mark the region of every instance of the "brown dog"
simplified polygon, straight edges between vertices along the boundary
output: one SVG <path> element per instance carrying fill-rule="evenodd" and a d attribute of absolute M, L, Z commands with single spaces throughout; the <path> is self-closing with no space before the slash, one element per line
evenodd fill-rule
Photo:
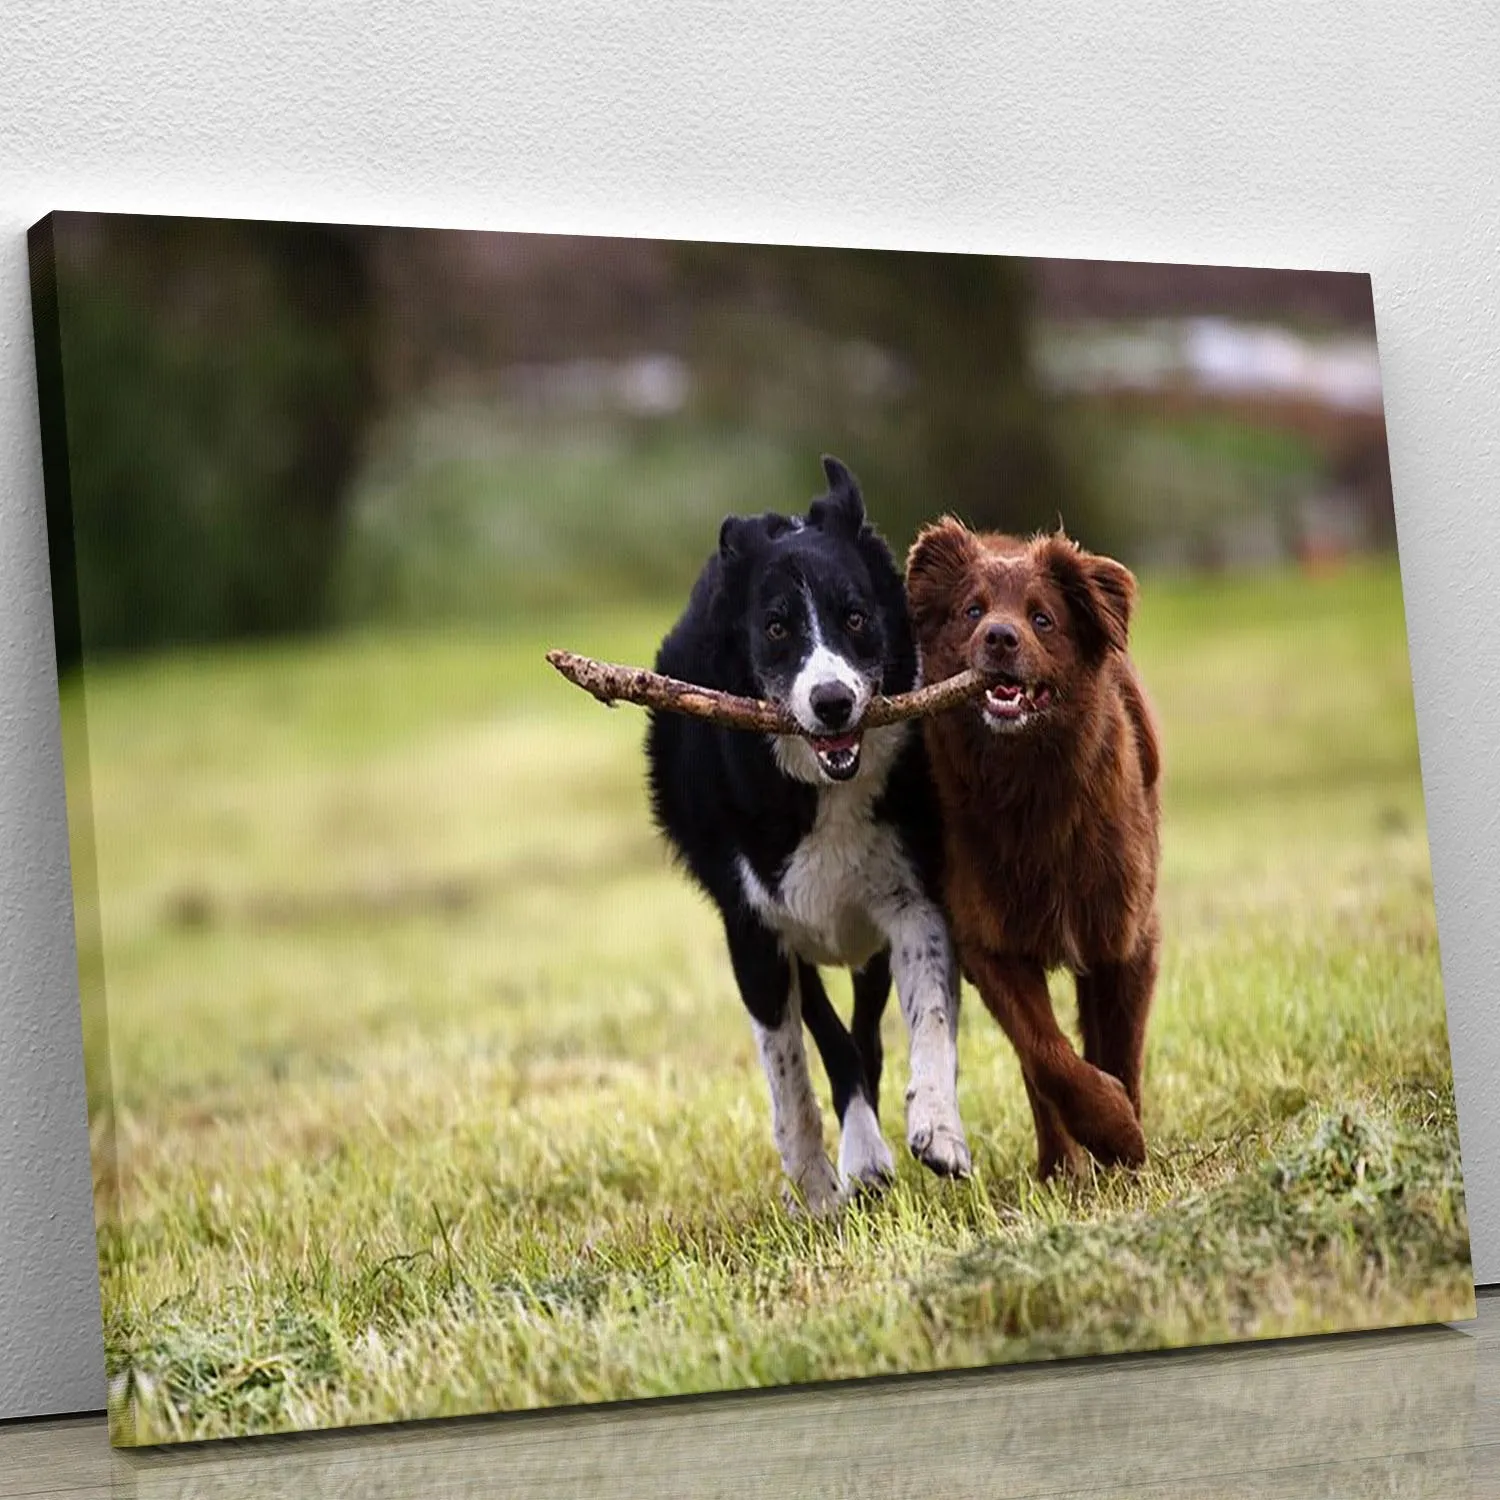
<path fill-rule="evenodd" d="M 907 593 L 928 682 L 971 667 L 995 679 L 983 699 L 926 721 L 925 731 L 944 818 L 947 901 L 963 968 L 1017 1050 L 1034 1116 L 1041 1176 L 1084 1166 L 1080 1144 L 1104 1164 L 1140 1164 L 1146 1153 L 1140 1118 L 1144 1037 L 1158 966 L 1160 937 L 1155 898 L 1159 851 L 1159 739 L 1142 686 L 1126 651 L 1136 580 L 1121 563 L 1088 553 L 1061 533 L 1030 539 L 974 533 L 950 518 L 923 530 L 908 556 Z M 1055 1020 L 1045 974 L 1058 966 L 1074 973 L 1085 1056 L 1080 1058 Z"/>

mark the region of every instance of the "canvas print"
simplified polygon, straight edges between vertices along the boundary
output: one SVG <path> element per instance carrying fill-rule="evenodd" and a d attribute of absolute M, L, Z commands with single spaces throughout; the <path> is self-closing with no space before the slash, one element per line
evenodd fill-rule
<path fill-rule="evenodd" d="M 112 1436 L 143 1444 L 804 1383 L 1467 1318 L 1473 1291 L 1370 282 L 1359 274 L 58 213 L 31 231 L 33 298 Z"/>

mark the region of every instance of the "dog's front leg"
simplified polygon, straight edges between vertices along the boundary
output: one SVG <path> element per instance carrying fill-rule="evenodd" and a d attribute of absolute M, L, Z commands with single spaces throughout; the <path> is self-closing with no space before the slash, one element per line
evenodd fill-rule
<path fill-rule="evenodd" d="M 1126 960 L 1094 965 L 1090 973 L 1077 976 L 1079 1011 L 1084 1036 L 1086 1060 L 1121 1081 L 1139 1120 L 1142 1113 L 1142 1077 L 1146 1030 L 1159 964 L 1160 926 L 1153 916 L 1136 952 Z"/>
<path fill-rule="evenodd" d="M 927 899 L 908 896 L 876 914 L 890 943 L 892 971 L 910 1042 L 910 1073 L 907 1094 L 907 1140 L 912 1153 L 930 1169 L 941 1176 L 966 1177 L 971 1169 L 970 1155 L 957 1104 L 957 1028 L 959 995 L 958 972 L 946 923 L 939 908 Z"/>
<path fill-rule="evenodd" d="M 797 965 L 788 961 L 770 934 L 753 921 L 728 925 L 731 958 L 743 1000 L 750 1015 L 771 1098 L 773 1135 L 792 1193 L 814 1216 L 828 1213 L 840 1202 L 839 1179 L 824 1150 L 821 1112 L 812 1085 L 804 1047 L 802 1010 Z"/>
<path fill-rule="evenodd" d="M 880 1130 L 864 1055 L 829 1001 L 816 967 L 802 960 L 795 965 L 803 1021 L 816 1042 L 832 1089 L 834 1106 L 840 1122 L 839 1175 L 845 1192 L 882 1192 L 895 1178 L 894 1160 Z M 856 978 L 856 997 L 861 993 L 860 981 Z M 887 990 L 890 976 L 884 975 Z M 869 1019 L 867 998 L 866 1024 Z"/>
<path fill-rule="evenodd" d="M 1140 1165 L 1145 1159 L 1144 1137 L 1131 1100 L 1119 1079 L 1079 1057 L 1055 1018 L 1043 967 L 1034 961 L 993 953 L 976 944 L 965 948 L 964 962 L 985 1003 L 1015 1047 L 1028 1087 L 1049 1109 L 1037 1113 L 1039 1170 L 1044 1176 L 1059 1166 L 1058 1152 L 1066 1140 L 1077 1141 L 1104 1165 Z M 1051 1131 L 1051 1111 L 1055 1111 L 1061 1134 Z"/>

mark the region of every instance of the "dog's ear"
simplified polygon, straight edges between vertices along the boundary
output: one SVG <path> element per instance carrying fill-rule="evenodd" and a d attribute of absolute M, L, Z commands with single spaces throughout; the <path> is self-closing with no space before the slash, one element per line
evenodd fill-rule
<path fill-rule="evenodd" d="M 751 557 L 760 551 L 767 539 L 766 519 L 762 517 L 727 516 L 721 526 L 719 536 L 719 553 L 722 560 L 728 562 Z"/>
<path fill-rule="evenodd" d="M 1137 592 L 1134 575 L 1116 560 L 1087 552 L 1060 532 L 1046 541 L 1047 563 L 1072 612 L 1085 650 L 1096 657 L 1109 648 L 1125 651 Z"/>
<path fill-rule="evenodd" d="M 867 521 L 863 498 L 854 477 L 843 463 L 831 455 L 824 455 L 822 462 L 829 489 L 828 494 L 814 501 L 809 508 L 809 520 L 812 525 L 827 532 L 852 538 L 858 536 Z"/>
<path fill-rule="evenodd" d="M 908 553 L 906 568 L 907 596 L 913 620 L 919 631 L 939 625 L 952 607 L 966 573 L 975 559 L 978 544 L 974 535 L 961 521 L 946 515 L 939 522 L 923 527 Z"/>

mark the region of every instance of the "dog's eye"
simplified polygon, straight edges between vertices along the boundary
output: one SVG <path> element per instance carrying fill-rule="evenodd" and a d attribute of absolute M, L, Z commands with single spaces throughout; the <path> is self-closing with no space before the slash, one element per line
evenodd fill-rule
<path fill-rule="evenodd" d="M 1053 622 L 1050 616 L 1042 611 L 1037 611 L 1032 614 L 1032 623 L 1037 632 L 1045 632 L 1052 628 Z"/>
<path fill-rule="evenodd" d="M 845 620 L 846 628 L 853 633 L 859 633 L 864 629 L 866 622 L 866 615 L 858 609 L 851 609 L 846 613 Z"/>
<path fill-rule="evenodd" d="M 984 612 L 982 604 L 976 601 L 970 604 L 965 611 L 966 617 L 973 620 L 981 618 Z"/>
<path fill-rule="evenodd" d="M 771 641 L 782 641 L 788 636 L 787 627 L 783 621 L 773 618 L 765 624 L 765 634 Z"/>

